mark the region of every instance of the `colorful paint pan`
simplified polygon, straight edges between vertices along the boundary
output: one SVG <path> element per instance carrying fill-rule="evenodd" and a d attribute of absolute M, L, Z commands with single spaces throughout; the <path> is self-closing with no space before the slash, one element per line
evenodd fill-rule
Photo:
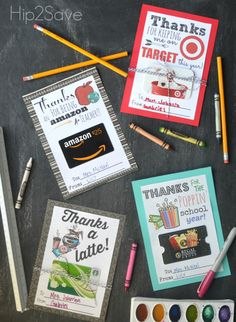
<path fill-rule="evenodd" d="M 219 318 L 220 322 L 226 322 L 230 321 L 231 313 L 230 315 L 231 311 L 230 313 L 230 307 L 227 305 L 225 305 L 221 307 L 219 311 Z"/>
<path fill-rule="evenodd" d="M 198 317 L 198 310 L 196 305 L 192 304 L 190 305 L 189 306 L 186 311 L 186 318 L 188 322 L 196 322 Z"/>
<path fill-rule="evenodd" d="M 141 303 L 141 304 L 138 305 L 136 309 L 136 315 L 137 321 L 141 322 L 146 321 L 146 320 L 148 316 L 148 310 L 146 305 Z"/>
<path fill-rule="evenodd" d="M 234 322 L 234 301 L 230 300 L 177 300 L 153 298 L 135 297 L 131 299 L 130 322 Z"/>
<path fill-rule="evenodd" d="M 206 322 L 212 322 L 213 319 L 215 314 L 214 309 L 212 305 L 206 305 L 203 310 L 202 315 L 203 321 Z"/>
<path fill-rule="evenodd" d="M 181 310 L 179 305 L 178 304 L 174 304 L 170 307 L 169 314 L 169 318 L 171 322 L 176 322 L 180 321 L 181 315 Z"/>
<path fill-rule="evenodd" d="M 165 316 L 165 310 L 163 305 L 161 304 L 156 304 L 154 307 L 152 312 L 153 318 L 155 322 L 159 322 L 163 321 L 163 320 Z"/>

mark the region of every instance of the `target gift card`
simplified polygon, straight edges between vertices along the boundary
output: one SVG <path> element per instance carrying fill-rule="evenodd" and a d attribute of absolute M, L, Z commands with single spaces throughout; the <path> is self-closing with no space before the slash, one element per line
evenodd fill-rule
<path fill-rule="evenodd" d="M 154 118 L 197 126 L 199 125 L 204 96 L 206 88 L 209 69 L 215 41 L 218 24 L 218 20 L 157 7 L 147 5 L 143 5 L 138 26 L 127 80 L 121 108 L 121 112 Z"/>

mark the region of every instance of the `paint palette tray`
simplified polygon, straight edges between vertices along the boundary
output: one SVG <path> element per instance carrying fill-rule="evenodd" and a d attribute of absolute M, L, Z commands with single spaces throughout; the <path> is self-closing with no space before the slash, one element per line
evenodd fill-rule
<path fill-rule="evenodd" d="M 135 297 L 131 299 L 131 305 L 130 322 L 234 322 L 234 300 L 188 300 L 160 299 L 156 298 Z"/>

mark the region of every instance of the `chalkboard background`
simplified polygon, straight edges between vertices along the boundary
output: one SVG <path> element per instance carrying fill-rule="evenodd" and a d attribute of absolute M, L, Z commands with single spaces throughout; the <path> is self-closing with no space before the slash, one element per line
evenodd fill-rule
<path fill-rule="evenodd" d="M 146 1 L 146 3 L 158 6 L 220 19 L 219 27 L 209 76 L 200 125 L 198 128 L 172 123 L 171 128 L 205 140 L 208 148 L 203 149 L 168 137 L 168 142 L 175 146 L 176 152 L 171 153 L 161 149 L 129 129 L 128 125 L 131 120 L 137 123 L 152 133 L 157 133 L 158 126 L 168 126 L 166 122 L 119 113 L 125 83 L 125 79 L 101 66 L 97 67 L 128 142 L 139 166 L 139 171 L 70 199 L 70 203 L 116 212 L 126 215 L 126 224 L 107 314 L 107 322 L 129 321 L 130 299 L 134 296 L 145 296 L 167 298 L 197 298 L 196 292 L 198 285 L 196 284 L 156 292 L 152 291 L 143 242 L 131 187 L 132 180 L 208 166 L 212 166 L 223 231 L 225 238 L 236 221 L 235 187 L 236 183 L 236 137 L 235 133 L 236 101 L 235 97 L 236 63 L 235 21 L 236 4 L 235 0 L 169 0 Z M 25 199 L 21 210 L 16 213 L 26 277 L 29 288 L 43 221 L 47 200 L 52 199 L 62 201 L 62 197 L 30 118 L 22 100 L 22 95 L 26 94 L 76 73 L 76 71 L 25 83 L 21 76 L 85 60 L 83 56 L 34 30 L 33 24 L 38 23 L 99 56 L 110 54 L 125 50 L 131 52 L 139 17 L 142 1 L 132 0 L 91 0 L 87 1 L 65 0 L 44 1 L 40 0 L 1 1 L 0 8 L 1 23 L 0 34 L 0 124 L 4 129 L 14 201 L 16 198 L 24 167 L 30 156 L 35 160 Z M 15 311 L 15 306 L 2 225 L 0 225 L 0 318 L 1 322 L 14 321 L 45 321 L 69 322 L 75 320 L 31 310 L 22 314 Z M 222 147 L 217 144 L 215 137 L 213 96 L 217 89 L 216 55 L 222 55 L 223 60 L 229 141 L 230 165 L 223 165 Z M 210 299 L 236 298 L 236 261 L 234 244 L 228 254 L 233 276 L 215 280 L 206 297 Z M 139 249 L 131 287 L 128 293 L 124 293 L 124 280 L 130 248 L 130 244 L 133 239 L 139 242 Z M 115 62 L 118 67 L 127 70 L 130 58 L 125 58 Z M 69 20 L 60 14 L 55 13 L 65 11 L 71 13 L 80 12 Z M 49 4 L 51 12 L 56 15 L 52 18 L 45 10 Z"/>

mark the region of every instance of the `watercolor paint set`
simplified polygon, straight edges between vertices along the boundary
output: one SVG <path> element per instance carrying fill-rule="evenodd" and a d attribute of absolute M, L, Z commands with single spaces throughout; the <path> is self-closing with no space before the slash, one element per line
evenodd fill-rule
<path fill-rule="evenodd" d="M 163 299 L 155 298 L 135 297 L 131 299 L 131 305 L 130 322 L 179 322 L 177 321 L 186 322 L 234 322 L 234 300 L 198 300 L 192 299 L 185 300 Z"/>

